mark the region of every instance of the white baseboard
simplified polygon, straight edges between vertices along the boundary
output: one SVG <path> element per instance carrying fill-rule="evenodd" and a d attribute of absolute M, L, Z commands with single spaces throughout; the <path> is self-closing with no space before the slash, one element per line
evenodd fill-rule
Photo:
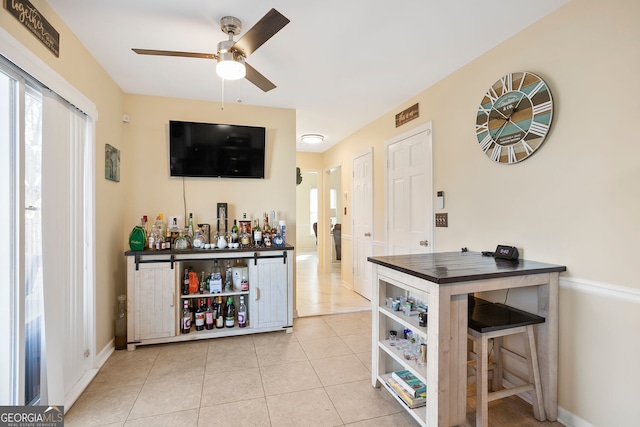
<path fill-rule="evenodd" d="M 115 342 L 113 338 L 96 356 L 94 360 L 95 367 L 84 372 L 83 376 L 80 379 L 65 396 L 65 413 L 68 411 L 93 380 L 97 374 L 99 370 L 104 364 L 115 349 Z"/>
<path fill-rule="evenodd" d="M 558 422 L 559 422 L 568 427 L 594 427 L 593 425 L 573 414 L 562 407 L 558 407 Z"/>

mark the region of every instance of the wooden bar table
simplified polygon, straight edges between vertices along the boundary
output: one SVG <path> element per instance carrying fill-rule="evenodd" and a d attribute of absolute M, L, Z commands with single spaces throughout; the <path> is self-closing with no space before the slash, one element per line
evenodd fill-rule
<path fill-rule="evenodd" d="M 393 367 L 408 368 L 427 383 L 427 404 L 421 408 L 407 409 L 422 426 L 453 426 L 466 424 L 468 294 L 502 289 L 532 287 L 537 289 L 537 314 L 547 319 L 538 328 L 538 354 L 546 419 L 554 422 L 557 418 L 558 309 L 558 285 L 560 272 L 567 270 L 564 266 L 525 260 L 503 260 L 473 252 L 448 252 L 438 253 L 368 257 L 376 268 L 374 290 L 372 297 L 372 386 L 383 386 Z M 410 328 L 427 341 L 428 362 L 426 367 L 403 360 L 396 348 L 389 345 L 388 328 Z M 420 328 L 416 319 L 387 307 L 387 298 L 393 298 L 399 293 L 420 298 L 428 304 L 428 325 Z"/>

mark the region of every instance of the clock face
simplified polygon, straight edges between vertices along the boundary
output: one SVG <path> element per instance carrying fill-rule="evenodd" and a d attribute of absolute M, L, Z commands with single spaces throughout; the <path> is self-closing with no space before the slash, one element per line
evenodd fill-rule
<path fill-rule="evenodd" d="M 476 123 L 476 134 L 480 147 L 487 156 L 495 162 L 503 164 L 515 164 L 528 158 L 541 146 L 547 135 L 552 121 L 553 111 L 553 101 L 547 84 L 538 76 L 532 73 L 524 72 L 514 72 L 504 76 L 493 84 L 486 93 L 478 109 Z"/>

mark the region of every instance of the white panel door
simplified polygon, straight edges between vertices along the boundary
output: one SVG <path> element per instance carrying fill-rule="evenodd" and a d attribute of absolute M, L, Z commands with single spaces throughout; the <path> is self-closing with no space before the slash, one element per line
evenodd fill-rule
<path fill-rule="evenodd" d="M 388 224 L 387 254 L 393 255 L 431 252 L 433 236 L 433 192 L 431 123 L 428 124 L 388 142 L 386 147 L 387 163 L 387 206 Z"/>
<path fill-rule="evenodd" d="M 171 268 L 170 263 L 140 263 L 134 274 L 134 312 L 136 328 L 134 334 L 134 340 L 139 340 L 170 337 L 176 335 L 176 310 L 175 303 L 176 281 L 175 270 Z"/>
<path fill-rule="evenodd" d="M 268 327 L 287 326 L 288 304 L 288 294 L 287 289 L 288 279 L 287 274 L 288 270 L 287 265 L 282 258 L 274 258 L 270 259 L 258 259 L 256 267 L 250 265 L 250 294 L 252 297 L 249 303 L 255 305 L 252 307 L 248 307 L 250 316 L 249 321 L 250 326 L 257 328 Z M 254 260 L 246 260 L 253 264 Z"/>
<path fill-rule="evenodd" d="M 372 256 L 373 226 L 373 176 L 372 151 L 368 150 L 364 153 L 353 158 L 353 230 L 353 262 L 354 290 L 371 301 L 372 283 L 372 265 L 367 261 L 367 257 Z"/>

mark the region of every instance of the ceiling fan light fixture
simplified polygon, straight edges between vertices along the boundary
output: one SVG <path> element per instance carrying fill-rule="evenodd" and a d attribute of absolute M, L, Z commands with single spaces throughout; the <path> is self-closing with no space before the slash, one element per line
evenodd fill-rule
<path fill-rule="evenodd" d="M 219 53 L 216 66 L 216 72 L 218 76 L 226 80 L 236 80 L 244 78 L 246 74 L 245 60 L 243 56 L 231 51 L 224 51 Z"/>
<path fill-rule="evenodd" d="M 301 140 L 303 143 L 312 144 L 317 144 L 323 142 L 324 138 L 324 136 L 319 134 L 305 134 L 301 136 Z"/>

